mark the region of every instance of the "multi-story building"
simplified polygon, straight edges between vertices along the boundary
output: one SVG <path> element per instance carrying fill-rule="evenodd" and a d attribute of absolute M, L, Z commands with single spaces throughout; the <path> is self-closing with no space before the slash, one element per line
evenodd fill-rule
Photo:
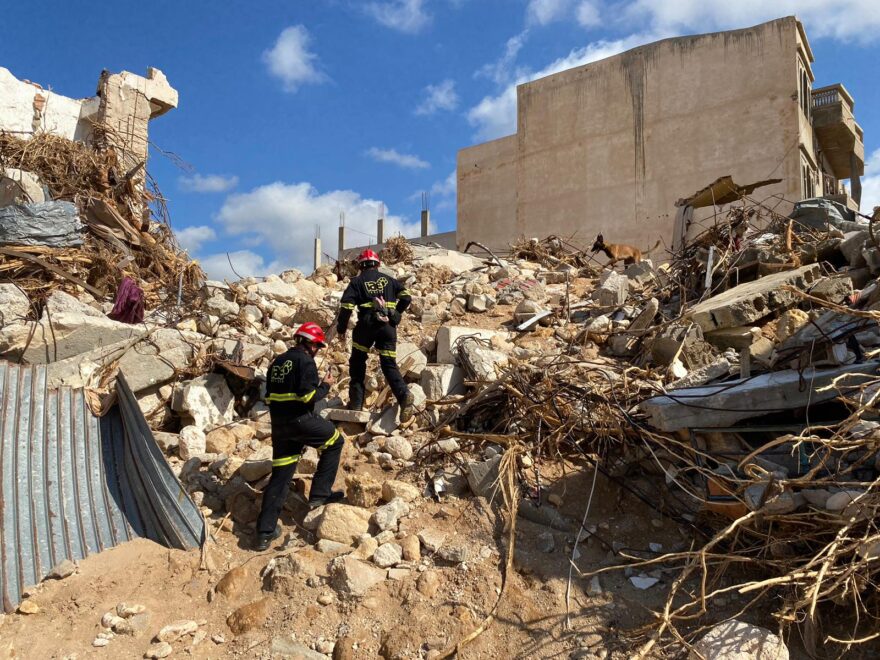
<path fill-rule="evenodd" d="M 853 116 L 853 100 L 841 83 L 814 89 L 813 55 L 803 27 L 795 17 L 785 17 L 747 29 L 667 39 L 518 86 L 517 133 L 459 151 L 457 168 L 458 196 L 457 240 L 460 247 L 474 240 L 501 250 L 515 238 L 557 234 L 588 245 L 600 231 L 607 241 L 629 243 L 645 249 L 659 238 L 671 245 L 677 202 L 727 174 L 738 184 L 779 179 L 753 193 L 786 215 L 795 201 L 816 196 L 831 196 L 857 210 L 864 167 L 863 133 Z M 848 194 L 842 182 L 850 181 Z"/>

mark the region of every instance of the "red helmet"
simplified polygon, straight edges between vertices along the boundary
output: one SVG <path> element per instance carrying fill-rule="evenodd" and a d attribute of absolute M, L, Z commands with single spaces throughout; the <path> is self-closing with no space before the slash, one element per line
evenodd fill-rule
<path fill-rule="evenodd" d="M 312 322 L 308 322 L 301 325 L 294 335 L 294 336 L 301 337 L 310 342 L 315 343 L 322 347 L 326 345 L 326 341 L 325 334 L 321 327 Z"/>
<path fill-rule="evenodd" d="M 357 258 L 358 263 L 362 266 L 369 262 L 374 262 L 378 266 L 381 262 L 378 254 L 370 249 L 365 249 Z"/>

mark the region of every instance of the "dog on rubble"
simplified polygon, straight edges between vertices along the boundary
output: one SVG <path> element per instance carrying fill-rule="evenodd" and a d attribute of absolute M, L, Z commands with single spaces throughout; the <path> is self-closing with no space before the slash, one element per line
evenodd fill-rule
<path fill-rule="evenodd" d="M 641 262 L 642 258 L 647 256 L 657 248 L 662 243 L 659 239 L 652 248 L 643 251 L 636 247 L 625 244 L 617 244 L 605 243 L 602 234 L 599 234 L 596 239 L 591 249 L 591 253 L 603 252 L 608 256 L 610 260 L 605 267 L 613 267 L 617 262 L 621 261 L 626 265 L 636 264 Z"/>

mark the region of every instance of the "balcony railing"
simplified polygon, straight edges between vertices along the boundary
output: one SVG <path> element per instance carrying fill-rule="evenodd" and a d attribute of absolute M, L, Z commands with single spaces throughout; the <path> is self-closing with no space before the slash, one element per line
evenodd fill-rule
<path fill-rule="evenodd" d="M 839 84 L 829 86 L 812 90 L 812 105 L 813 109 L 817 109 L 843 103 L 852 111 L 853 103 L 852 98 L 844 87 Z"/>

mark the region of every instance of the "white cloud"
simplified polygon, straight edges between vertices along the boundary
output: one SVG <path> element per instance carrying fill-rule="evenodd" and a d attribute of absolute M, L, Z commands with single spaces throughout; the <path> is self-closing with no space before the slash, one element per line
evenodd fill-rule
<path fill-rule="evenodd" d="M 515 82 L 509 84 L 497 95 L 484 97 L 479 103 L 468 111 L 467 117 L 472 126 L 476 127 L 478 138 L 489 140 L 516 132 L 517 100 L 516 85 L 551 75 L 567 69 L 583 65 L 609 57 L 656 39 L 654 35 L 632 35 L 622 39 L 611 41 L 601 40 L 571 51 L 568 55 L 558 59 L 538 71 L 523 69 L 517 71 Z"/>
<path fill-rule="evenodd" d="M 415 115 L 430 115 L 435 113 L 440 110 L 453 110 L 458 106 L 459 98 L 455 88 L 455 81 L 448 79 L 436 85 L 428 85 L 424 91 L 425 98 L 417 107 L 415 111 Z"/>
<path fill-rule="evenodd" d="M 225 192 L 237 186 L 239 180 L 237 176 L 209 175 L 194 174 L 190 176 L 183 176 L 179 177 L 178 182 L 180 189 L 187 192 L 206 193 L 214 193 Z"/>
<path fill-rule="evenodd" d="M 377 162 L 388 163 L 407 169 L 426 169 L 430 167 L 430 164 L 417 156 L 409 154 L 402 154 L 394 149 L 382 149 L 375 147 L 371 147 L 365 154 Z"/>
<path fill-rule="evenodd" d="M 876 149 L 871 155 L 865 165 L 865 177 L 861 180 L 862 186 L 862 193 L 860 206 L 861 212 L 867 215 L 871 215 L 874 207 L 880 205 L 880 149 Z"/>
<path fill-rule="evenodd" d="M 263 53 L 263 59 L 269 69 L 270 73 L 281 80 L 285 91 L 294 92 L 302 85 L 312 83 L 320 83 L 326 80 L 326 76 L 317 67 L 317 56 L 309 50 L 312 39 L 307 29 L 302 25 L 296 25 L 287 28 L 282 31 L 273 47 Z"/>
<path fill-rule="evenodd" d="M 504 54 L 495 62 L 487 64 L 482 67 L 476 72 L 475 77 L 486 77 L 492 80 L 499 85 L 509 82 L 512 76 L 512 67 L 529 34 L 529 30 L 525 30 L 519 34 L 512 37 L 506 42 Z"/>
<path fill-rule="evenodd" d="M 389 0 L 385 2 L 371 2 L 366 7 L 367 13 L 383 26 L 406 33 L 415 34 L 419 32 L 431 22 L 431 15 L 424 10 L 425 0 Z"/>
<path fill-rule="evenodd" d="M 876 0 L 839 0 L 833 3 L 826 0 L 777 0 L 771 3 L 764 0 L 679 0 L 633 0 L 618 13 L 623 24 L 630 24 L 634 21 L 646 21 L 652 31 L 667 33 L 703 32 L 747 27 L 755 24 L 787 15 L 796 15 L 805 25 L 810 37 L 832 37 L 844 40 L 855 38 L 863 41 L 874 40 L 880 25 L 880 14 L 877 10 Z"/>
<path fill-rule="evenodd" d="M 455 196 L 457 189 L 457 170 L 453 170 L 446 178 L 433 184 L 431 190 L 431 194 L 442 197 Z"/>
<path fill-rule="evenodd" d="M 580 25 L 586 28 L 591 28 L 599 26 L 602 22 L 601 18 L 600 5 L 597 0 L 582 0 L 577 7 L 576 14 L 577 20 Z"/>
<path fill-rule="evenodd" d="M 255 189 L 249 192 L 230 195 L 217 215 L 218 222 L 228 234 L 246 239 L 256 237 L 265 239 L 265 244 L 271 252 L 271 263 L 267 264 L 263 258 L 248 250 L 239 251 L 233 259 L 237 271 L 243 276 L 278 272 L 287 267 L 296 267 L 306 272 L 312 270 L 313 242 L 316 227 L 321 227 L 322 251 L 335 257 L 337 253 L 339 213 L 344 212 L 348 235 L 347 244 L 353 247 L 371 242 L 376 234 L 376 222 L 380 201 L 361 197 L 356 191 L 336 190 L 322 194 L 307 182 L 288 184 L 276 182 Z M 403 234 L 410 237 L 420 235 L 420 221 L 408 222 L 404 217 L 385 213 L 385 235 Z M 203 266 L 213 276 L 223 269 L 224 254 L 211 256 L 203 261 Z"/>
<path fill-rule="evenodd" d="M 563 19 L 567 14 L 570 8 L 571 0 L 529 0 L 526 11 L 526 20 L 528 24 L 535 25 L 546 25 L 552 22 Z"/>
<path fill-rule="evenodd" d="M 175 232 L 175 236 L 180 246 L 188 251 L 191 255 L 199 252 L 203 244 L 216 239 L 216 233 L 212 227 L 201 225 L 203 226 L 195 226 L 187 227 Z"/>

